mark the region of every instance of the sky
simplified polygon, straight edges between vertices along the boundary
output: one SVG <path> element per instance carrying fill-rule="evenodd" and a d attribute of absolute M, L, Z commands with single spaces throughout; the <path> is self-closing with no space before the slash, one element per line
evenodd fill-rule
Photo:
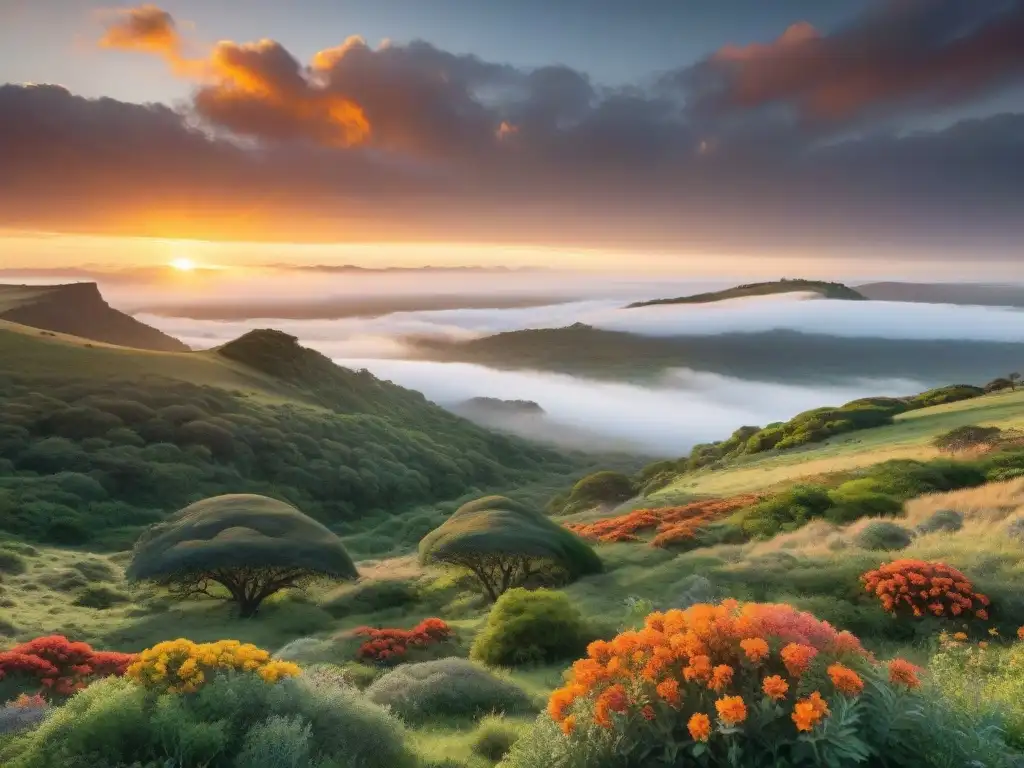
<path fill-rule="evenodd" d="M 73 0 L 0 1 L 0 266 L 149 265 L 175 260 L 236 264 L 275 262 L 392 264 L 457 263 L 734 274 L 806 267 L 816 275 L 887 272 L 965 276 L 1024 272 L 1024 101 L 1024 0 L 717 0 L 559 0 L 173 0 L 141 6 Z"/>

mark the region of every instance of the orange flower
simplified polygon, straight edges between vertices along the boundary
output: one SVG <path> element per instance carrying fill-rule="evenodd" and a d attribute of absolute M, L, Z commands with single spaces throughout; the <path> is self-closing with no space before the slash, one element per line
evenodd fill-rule
<path fill-rule="evenodd" d="M 569 715 L 560 723 L 561 731 L 568 737 L 573 731 L 576 724 L 576 719 L 575 715 Z"/>
<path fill-rule="evenodd" d="M 704 682 L 708 681 L 711 677 L 712 673 L 712 668 L 711 659 L 706 655 L 698 655 L 692 657 L 688 666 L 683 670 L 685 681 L 690 682 L 696 680 Z"/>
<path fill-rule="evenodd" d="M 855 671 L 839 663 L 835 663 L 828 667 L 827 672 L 833 684 L 841 692 L 847 695 L 854 696 L 858 695 L 862 692 L 864 685 L 863 681 Z"/>
<path fill-rule="evenodd" d="M 920 668 L 905 660 L 897 658 L 890 661 L 888 665 L 889 675 L 890 682 L 905 685 L 909 688 L 917 688 L 921 683 L 916 673 L 921 672 Z"/>
<path fill-rule="evenodd" d="M 1017 635 L 1018 639 L 1023 640 L 1024 640 L 1024 626 L 1020 626 L 1017 631 Z"/>
<path fill-rule="evenodd" d="M 820 720 L 830 713 L 827 704 L 818 691 L 814 691 L 809 697 L 796 701 L 791 718 L 799 731 L 811 731 Z"/>
<path fill-rule="evenodd" d="M 701 742 L 705 742 L 709 739 L 711 732 L 711 723 L 710 719 L 706 714 L 700 713 L 696 713 L 690 717 L 687 726 L 691 737 L 696 741 Z"/>
<path fill-rule="evenodd" d="M 617 684 L 609 687 L 598 696 L 595 707 L 595 722 L 599 725 L 606 728 L 611 727 L 612 723 L 610 713 L 615 712 L 619 713 L 624 712 L 628 704 L 628 698 L 624 686 Z"/>
<path fill-rule="evenodd" d="M 986 610 L 982 609 L 975 611 L 975 615 L 978 619 L 983 620 L 988 620 L 988 614 Z"/>
<path fill-rule="evenodd" d="M 655 720 L 655 712 L 654 708 L 650 705 L 646 705 L 642 708 L 641 713 L 645 720 L 650 721 Z"/>
<path fill-rule="evenodd" d="M 731 696 L 718 699 L 715 704 L 719 718 L 727 725 L 736 725 L 743 722 L 747 716 L 747 711 L 745 703 L 741 696 Z"/>
<path fill-rule="evenodd" d="M 712 678 L 708 685 L 708 687 L 717 692 L 721 692 L 732 683 L 734 673 L 734 669 L 728 665 L 722 664 L 714 667 Z"/>
<path fill-rule="evenodd" d="M 790 643 L 782 649 L 781 655 L 788 672 L 793 676 L 798 677 L 804 673 L 808 668 L 812 660 L 817 654 L 817 650 L 812 646 L 796 643 Z"/>
<path fill-rule="evenodd" d="M 749 638 L 741 640 L 740 645 L 746 656 L 752 663 L 757 663 L 768 657 L 769 653 L 769 647 L 766 641 L 760 638 Z"/>
<path fill-rule="evenodd" d="M 762 688 L 763 692 L 773 700 L 778 701 L 785 697 L 789 689 L 789 685 L 780 675 L 773 675 L 763 679 Z"/>
<path fill-rule="evenodd" d="M 567 714 L 568 709 L 576 698 L 574 691 L 567 687 L 556 689 L 552 694 L 548 706 L 548 713 L 553 720 L 560 722 L 564 720 Z"/>
<path fill-rule="evenodd" d="M 968 640 L 968 635 L 963 632 L 957 632 L 952 635 L 954 640 L 962 642 Z"/>
<path fill-rule="evenodd" d="M 986 641 L 979 641 L 978 645 L 980 649 L 985 649 L 988 647 L 989 643 Z"/>
<path fill-rule="evenodd" d="M 676 679 L 671 678 L 663 681 L 656 686 L 656 692 L 665 702 L 673 706 L 679 705 L 680 699 L 679 684 Z"/>

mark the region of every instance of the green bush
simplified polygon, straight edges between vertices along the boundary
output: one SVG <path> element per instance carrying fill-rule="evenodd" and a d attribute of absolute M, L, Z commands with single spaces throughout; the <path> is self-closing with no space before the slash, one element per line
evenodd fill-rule
<path fill-rule="evenodd" d="M 924 534 L 942 531 L 945 532 L 955 532 L 959 530 L 963 527 L 963 515 L 959 512 L 949 509 L 938 510 L 917 526 L 918 533 Z"/>
<path fill-rule="evenodd" d="M 868 524 L 856 535 L 855 544 L 864 549 L 879 551 L 890 551 L 902 549 L 909 545 L 913 539 L 913 533 L 908 529 L 895 523 L 887 521 L 876 521 Z"/>
<path fill-rule="evenodd" d="M 902 511 L 902 505 L 899 500 L 884 494 L 858 489 L 854 481 L 840 486 L 828 494 L 834 505 L 824 513 L 825 519 L 837 525 L 845 524 L 864 517 L 879 517 L 897 515 Z"/>
<path fill-rule="evenodd" d="M 769 537 L 781 532 L 795 529 L 815 518 L 822 517 L 833 504 L 827 488 L 814 485 L 797 485 L 790 489 L 777 494 L 743 511 L 742 522 L 743 528 L 749 535 Z"/>
<path fill-rule="evenodd" d="M 118 604 L 130 602 L 129 596 L 122 592 L 103 585 L 90 586 L 83 590 L 73 601 L 74 605 L 102 610 L 110 608 Z"/>
<path fill-rule="evenodd" d="M 6 548 L 0 548 L 0 573 L 12 575 L 19 575 L 24 573 L 27 569 L 27 564 L 24 558 L 16 552 Z"/>
<path fill-rule="evenodd" d="M 517 588 L 508 591 L 495 603 L 484 627 L 474 640 L 471 651 L 472 658 L 494 666 L 511 666 L 559 661 L 579 656 L 592 638 L 579 611 L 564 593 L 543 589 L 533 591 Z"/>
<path fill-rule="evenodd" d="M 436 718 L 477 718 L 490 713 L 522 714 L 535 711 L 529 696 L 516 685 L 465 659 L 448 658 L 438 660 L 400 665 L 377 679 L 365 691 L 366 697 L 374 703 L 385 706 L 408 722 L 422 722 Z"/>
<path fill-rule="evenodd" d="M 488 716 L 482 719 L 474 732 L 471 745 L 473 752 L 492 762 L 498 762 L 505 757 L 522 734 L 524 728 L 518 724 L 507 721 L 503 716 Z"/>
<path fill-rule="evenodd" d="M 1002 430 L 997 427 L 986 427 L 975 425 L 964 425 L 953 429 L 934 438 L 933 445 L 940 451 L 947 453 L 954 453 L 982 446 L 989 446 L 996 442 L 1002 434 Z"/>
<path fill-rule="evenodd" d="M 0 751 L 0 762 L 7 768 L 93 768 L 98 765 L 129 766 L 133 763 L 218 768 L 289 766 L 295 768 L 319 768 L 325 766 L 364 766 L 368 768 L 411 768 L 415 760 L 404 744 L 402 724 L 354 690 L 318 677 L 288 679 L 269 685 L 253 674 L 215 677 L 194 694 L 155 693 L 124 679 L 110 678 L 90 686 L 56 711 L 35 730 L 11 742 Z M 262 754 L 299 756 L 297 764 L 260 762 Z M 241 755 L 249 762 L 236 762 Z"/>
<path fill-rule="evenodd" d="M 419 589 L 414 581 L 399 579 L 373 579 L 360 582 L 348 588 L 344 588 L 322 604 L 323 609 L 335 617 L 366 614 L 404 606 L 416 602 L 419 597 Z"/>

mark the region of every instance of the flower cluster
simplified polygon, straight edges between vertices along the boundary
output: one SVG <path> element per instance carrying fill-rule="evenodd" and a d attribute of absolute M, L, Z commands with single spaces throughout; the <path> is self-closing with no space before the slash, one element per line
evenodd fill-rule
<path fill-rule="evenodd" d="M 300 670 L 296 664 L 272 659 L 269 653 L 251 644 L 244 644 L 236 640 L 223 640 L 212 643 L 195 643 L 185 638 L 160 643 L 142 652 L 127 669 L 127 675 L 145 687 L 168 691 L 189 693 L 197 691 L 210 677 L 220 671 L 254 672 L 267 682 L 273 683 L 283 678 L 299 675 Z"/>
<path fill-rule="evenodd" d="M 648 615 L 641 630 L 624 632 L 609 642 L 596 641 L 588 647 L 587 657 L 575 662 L 565 686 L 552 693 L 547 712 L 570 739 L 581 727 L 645 729 L 650 741 L 632 729 L 621 742 L 668 749 L 665 734 L 686 733 L 692 746 L 714 739 L 716 731 L 724 738 L 738 734 L 759 739 L 767 717 L 783 738 L 795 739 L 830 716 L 830 706 L 840 697 L 859 697 L 865 689 L 863 671 L 872 674 L 903 690 L 918 686 L 917 668 L 902 660 L 893 660 L 885 671 L 855 637 L 786 604 L 741 603 L 728 599 L 717 605 L 704 605 Z M 760 725 L 748 734 L 743 725 L 756 709 Z"/>
<path fill-rule="evenodd" d="M 16 676 L 24 679 L 28 685 L 41 687 L 39 693 L 45 697 L 67 697 L 84 688 L 91 682 L 102 677 L 123 675 L 134 658 L 131 654 L 95 651 L 87 643 L 69 641 L 65 636 L 54 635 L 36 638 L 0 653 L 0 680 Z"/>
<path fill-rule="evenodd" d="M 359 658 L 383 664 L 392 664 L 403 660 L 411 648 L 422 648 L 445 641 L 453 637 L 454 633 L 447 623 L 438 618 L 427 618 L 410 630 L 385 628 L 360 627 L 352 631 L 354 635 L 368 638 L 359 648 L 357 654 Z"/>
<path fill-rule="evenodd" d="M 570 523 L 565 526 L 579 535 L 602 543 L 633 542 L 640 540 L 639 533 L 653 531 L 657 534 L 650 541 L 651 546 L 666 547 L 692 540 L 703 527 L 730 514 L 738 509 L 755 504 L 761 499 L 755 495 L 744 495 L 723 499 L 707 499 L 680 506 L 650 509 L 639 509 L 620 516 L 605 519 L 592 523 Z"/>
<path fill-rule="evenodd" d="M 983 594 L 975 592 L 972 583 L 962 572 L 945 564 L 911 559 L 902 559 L 885 564 L 860 576 L 866 591 L 878 597 L 884 610 L 896 616 L 900 612 L 911 614 L 915 617 L 930 615 L 947 618 L 954 617 L 988 619 L 989 599 Z"/>

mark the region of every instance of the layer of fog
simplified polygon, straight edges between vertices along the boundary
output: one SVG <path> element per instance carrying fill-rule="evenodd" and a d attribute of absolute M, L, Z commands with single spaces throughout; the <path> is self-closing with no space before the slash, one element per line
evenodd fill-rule
<path fill-rule="evenodd" d="M 693 336 L 785 330 L 852 338 L 879 338 L 913 340 L 969 340 L 1003 342 L 1024 342 L 1024 312 L 1012 308 L 869 301 L 843 301 L 814 299 L 812 294 L 787 294 L 692 305 L 674 304 L 625 309 L 620 300 L 600 299 L 541 306 L 498 309 L 456 309 L 390 313 L 379 317 L 326 320 L 289 320 L 258 318 L 242 321 L 209 321 L 141 314 L 136 317 L 177 337 L 193 347 L 209 347 L 238 336 L 255 327 L 274 327 L 292 334 L 332 357 L 404 358 L 410 355 L 405 337 L 425 337 L 459 341 L 520 329 L 558 328 L 580 322 L 602 329 L 652 336 Z"/>
<path fill-rule="evenodd" d="M 896 380 L 860 380 L 841 387 L 810 387 L 759 383 L 685 369 L 670 370 L 653 386 L 604 382 L 566 375 L 528 371 L 501 371 L 473 364 L 349 358 L 335 361 L 355 369 L 366 368 L 379 377 L 419 391 L 438 404 L 449 407 L 476 396 L 535 401 L 546 411 L 546 416 L 503 420 L 505 427 L 524 436 L 584 449 L 622 449 L 667 456 L 680 456 L 696 444 L 724 438 L 740 425 L 762 425 L 789 418 L 802 410 L 871 395 L 907 395 L 924 388 L 916 382 Z"/>

